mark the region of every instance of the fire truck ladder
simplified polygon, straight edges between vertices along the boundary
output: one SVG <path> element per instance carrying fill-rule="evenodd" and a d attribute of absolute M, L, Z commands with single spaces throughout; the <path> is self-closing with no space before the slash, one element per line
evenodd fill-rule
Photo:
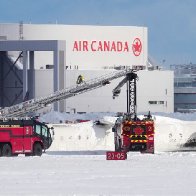
<path fill-rule="evenodd" d="M 130 114 L 134 114 L 135 116 L 136 112 L 136 81 L 138 77 L 136 73 L 135 74 L 133 70 L 131 72 L 126 74 L 126 77 L 115 87 L 117 88 L 114 88 L 112 92 L 113 92 L 113 98 L 117 97 L 117 95 L 118 97 L 121 91 L 121 87 L 126 83 L 127 83 L 127 113 Z"/>
<path fill-rule="evenodd" d="M 36 99 L 32 99 L 10 107 L 6 108 L 0 110 L 0 118 L 17 117 L 24 117 L 28 114 L 36 111 L 45 107 L 49 104 L 59 101 L 63 99 L 66 99 L 74 96 L 80 94 L 90 91 L 94 89 L 99 88 L 108 84 L 113 80 L 126 75 L 132 72 L 132 71 L 133 70 L 129 69 L 127 70 L 119 71 L 115 71 L 101 77 L 89 80 L 84 83 L 66 88 L 62 90 L 57 91 L 52 94 L 48 96 Z"/>

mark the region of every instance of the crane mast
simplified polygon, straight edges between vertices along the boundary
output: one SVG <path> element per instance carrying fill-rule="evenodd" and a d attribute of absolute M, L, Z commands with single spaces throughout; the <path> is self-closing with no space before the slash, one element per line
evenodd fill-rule
<path fill-rule="evenodd" d="M 112 92 L 113 92 L 113 98 L 117 97 L 120 94 L 122 86 L 126 84 L 127 82 L 127 113 L 135 115 L 136 113 L 136 81 L 138 78 L 137 74 L 133 72 L 135 71 L 133 70 L 131 70 L 131 72 L 126 74 L 126 77 L 114 88 Z"/>

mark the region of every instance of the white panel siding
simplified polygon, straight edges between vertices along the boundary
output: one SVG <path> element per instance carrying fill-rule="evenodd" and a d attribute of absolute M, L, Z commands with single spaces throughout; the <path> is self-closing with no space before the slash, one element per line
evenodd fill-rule
<path fill-rule="evenodd" d="M 173 79 L 173 71 L 139 71 L 138 73 L 139 79 L 137 83 L 137 111 L 140 112 L 163 112 L 170 113 L 174 111 Z M 78 112 L 126 112 L 126 84 L 122 89 L 120 94 L 118 98 L 112 99 L 112 91 L 115 87 L 123 78 L 121 78 L 111 82 L 111 84 L 95 90 L 79 95 L 73 97 L 66 100 L 66 111 L 69 112 L 73 111 L 74 109 Z M 53 70 L 36 70 L 36 87 L 35 85 L 36 92 L 36 97 L 45 96 L 51 93 L 53 88 Z M 78 75 L 80 74 L 84 75 L 85 81 L 111 72 L 111 70 L 66 70 L 66 87 L 73 85 L 75 85 Z M 163 101 L 165 104 L 149 104 L 149 101 Z"/>
<path fill-rule="evenodd" d="M 141 65 L 145 66 L 147 62 L 147 53 L 148 55 L 147 46 L 147 27 L 125 26 L 96 26 L 74 25 L 70 25 L 34 24 L 23 24 L 23 34 L 24 40 L 66 40 L 66 65 L 71 66 L 79 66 L 80 68 L 91 69 L 99 68 L 105 66 L 115 66 L 122 65 L 126 66 Z M 0 24 L 0 36 L 7 36 L 8 40 L 19 40 L 19 24 Z M 138 37 L 142 44 L 141 49 L 141 53 L 137 56 L 134 55 L 133 50 L 133 45 L 137 43 L 133 41 Z M 39 69 L 41 60 L 42 65 L 49 63 L 43 61 L 50 58 L 50 54 L 40 56 L 36 54 L 39 58 L 35 59 L 35 63 Z M 109 44 L 109 51 L 104 51 L 104 42 Z M 77 45 L 77 49 L 73 46 Z"/>

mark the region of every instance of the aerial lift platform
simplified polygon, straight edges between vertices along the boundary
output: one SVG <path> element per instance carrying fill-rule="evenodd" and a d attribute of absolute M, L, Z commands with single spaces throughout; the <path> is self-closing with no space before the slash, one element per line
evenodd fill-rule
<path fill-rule="evenodd" d="M 114 136 L 114 142 L 115 150 L 106 152 L 106 160 L 125 160 L 127 157 L 127 152 L 132 151 L 139 151 L 143 153 L 154 153 L 154 122 L 150 113 L 141 119 L 137 116 L 136 109 L 136 82 L 138 78 L 137 74 L 132 70 L 132 72 L 126 74 L 126 76 L 117 86 L 113 91 L 113 98 L 119 96 L 121 88 L 124 84 L 127 84 L 127 113 L 120 115 L 117 119 L 112 129 Z"/>

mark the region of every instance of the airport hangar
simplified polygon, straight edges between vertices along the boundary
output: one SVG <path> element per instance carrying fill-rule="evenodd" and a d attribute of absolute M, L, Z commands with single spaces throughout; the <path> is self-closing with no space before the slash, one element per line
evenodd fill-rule
<path fill-rule="evenodd" d="M 55 91 L 71 86 L 75 85 L 78 75 L 82 74 L 86 80 L 92 79 L 104 75 L 114 70 L 127 68 L 144 69 L 137 72 L 139 79 L 137 83 L 137 112 L 164 112 L 169 113 L 174 111 L 174 85 L 173 72 L 160 70 L 158 66 L 152 64 L 148 58 L 148 46 L 147 27 L 125 26 L 96 26 L 74 25 L 44 24 L 30 24 L 16 23 L 14 24 L 0 24 L 0 107 L 7 107 L 21 102 L 25 99 L 29 99 L 43 97 L 48 95 Z M 126 85 L 122 88 L 121 93 L 118 98 L 112 99 L 112 91 L 123 78 L 112 81 L 110 85 L 88 92 L 54 104 L 54 110 L 64 112 L 78 113 L 89 112 L 126 112 Z"/>

